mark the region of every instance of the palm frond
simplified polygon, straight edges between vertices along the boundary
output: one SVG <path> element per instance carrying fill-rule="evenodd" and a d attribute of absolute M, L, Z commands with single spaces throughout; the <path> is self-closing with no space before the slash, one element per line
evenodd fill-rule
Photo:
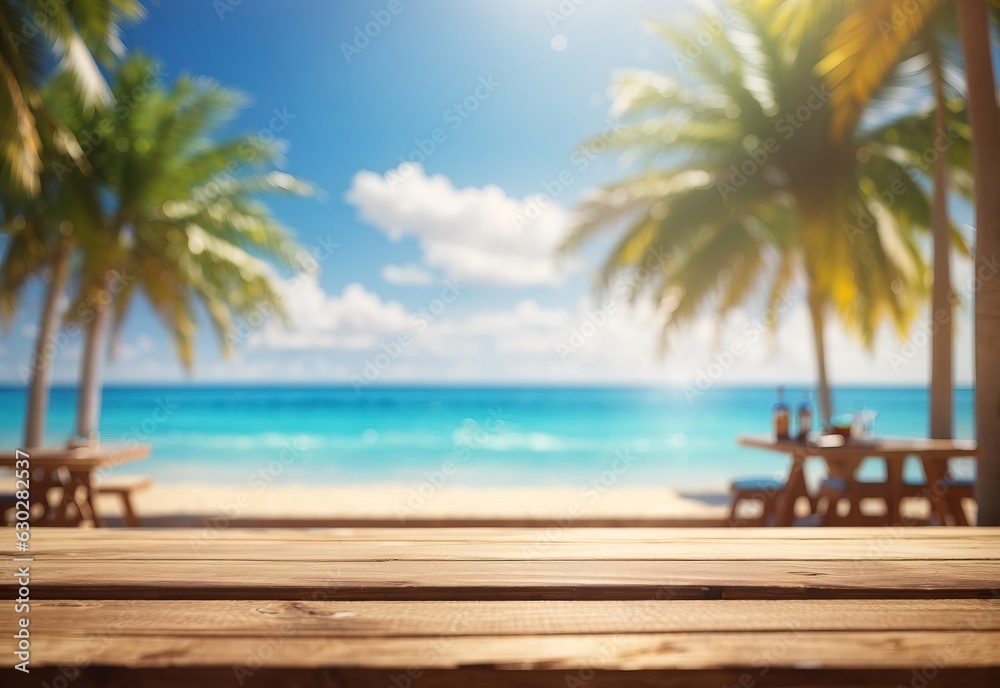
<path fill-rule="evenodd" d="M 937 0 L 915 3 L 902 0 L 868 0 L 846 16 L 826 42 L 827 56 L 816 66 L 831 90 L 831 103 L 833 108 L 832 133 L 838 139 L 851 133 L 868 101 L 887 75 L 898 62 L 905 46 L 923 31 L 924 27 L 937 5 Z"/>

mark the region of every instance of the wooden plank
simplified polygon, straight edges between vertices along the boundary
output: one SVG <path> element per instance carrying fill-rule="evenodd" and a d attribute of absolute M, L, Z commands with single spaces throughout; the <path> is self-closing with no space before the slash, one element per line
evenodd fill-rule
<path fill-rule="evenodd" d="M 319 594 L 328 599 L 392 599 L 463 600 L 520 599 L 821 598 L 918 598 L 993 597 L 1000 577 L 1000 564 L 997 560 L 936 562 L 870 559 L 841 561 L 549 561 L 375 561 L 355 562 L 203 560 L 43 560 L 30 571 L 33 599 L 305 599 Z M 0 581 L 0 593 L 12 595 L 17 582 L 10 578 Z"/>
<path fill-rule="evenodd" d="M 309 529 L 326 528 L 372 529 L 391 528 L 546 528 L 554 523 L 555 517 L 485 517 L 467 516 L 433 517 L 416 516 L 405 520 L 388 516 L 368 516 L 346 517 L 326 516 L 276 517 L 261 516 L 257 517 L 243 517 L 227 520 L 226 527 L 235 528 Z M 573 520 L 571 527 L 604 528 L 721 528 L 732 526 L 721 515 L 723 509 L 719 508 L 720 516 L 711 518 L 675 518 L 620 516 L 580 517 Z M 143 524 L 148 527 L 165 528 L 203 528 L 213 520 L 214 516 L 208 512 L 204 514 L 148 515 L 143 516 Z M 921 519 L 915 519 L 910 525 L 928 525 Z"/>
<path fill-rule="evenodd" d="M 739 632 L 590 635 L 387 637 L 339 638 L 335 643 L 323 638 L 305 638 L 278 634 L 253 637 L 116 636 L 112 638 L 40 635 L 32 642 L 32 664 L 37 667 L 59 665 L 74 657 L 78 664 L 135 667 L 218 666 L 299 667 L 303 668 L 330 667 L 451 669 L 466 666 L 512 669 L 576 670 L 580 668 L 634 670 L 753 668 L 765 661 L 772 667 L 822 669 L 907 669 L 929 665 L 944 667 L 994 667 L 1000 665 L 1000 632 L 902 631 L 851 632 L 786 632 Z M 12 656 L 5 650 L 3 666 L 12 666 Z"/>
<path fill-rule="evenodd" d="M 584 667 L 576 670 L 498 671 L 476 668 L 449 670 L 409 670 L 349 669 L 315 669 L 261 668 L 248 675 L 235 676 L 233 669 L 218 667 L 139 669 L 99 667 L 70 668 L 73 688 L 106 688 L 110 686 L 141 686 L 145 688 L 237 688 L 467 688 L 471 685 L 480 688 L 561 688 L 584 686 L 588 688 L 715 688 L 725 687 L 810 688 L 850 687 L 855 688 L 893 688 L 922 685 L 910 670 L 863 669 L 859 670 L 829 670 L 789 669 L 761 666 L 749 670 L 625 671 L 596 670 Z M 1000 682 L 1000 669 L 930 669 L 934 688 L 995 688 Z M 61 686 L 67 679 L 61 668 L 36 668 L 31 672 L 30 686 Z M 9 670 L 10 682 L 0 669 L 3 685 L 23 685 L 16 681 L 24 676 Z M 923 678 L 921 666 L 916 677 Z"/>
<path fill-rule="evenodd" d="M 988 600 L 748 600 L 592 601 L 419 602 L 228 600 L 62 600 L 33 602 L 31 610 L 31 631 L 37 636 L 92 637 L 106 632 L 124 636 L 175 635 L 187 637 L 214 636 L 266 636 L 273 633 L 326 638 L 396 636 L 435 637 L 445 633 L 451 636 L 661 633 L 671 632 L 894 631 L 927 631 L 1000 630 L 1000 599 Z"/>
<path fill-rule="evenodd" d="M 30 463 L 31 470 L 42 468 L 49 470 L 65 465 L 71 465 L 82 468 L 95 468 L 101 466 L 113 466 L 123 463 L 132 462 L 148 457 L 150 452 L 150 445 L 103 445 L 98 449 L 87 447 L 68 448 L 64 447 L 45 447 L 28 450 L 0 450 L 0 468 L 14 469 L 18 462 L 27 459 Z"/>
<path fill-rule="evenodd" d="M 1000 527 L 936 527 L 932 528 L 898 527 L 851 528 L 845 527 L 781 529 L 773 528 L 577 528 L 555 521 L 545 528 L 412 528 L 408 527 L 392 528 L 253 529 L 227 528 L 225 519 L 214 524 L 208 518 L 201 528 L 78 529 L 74 528 L 35 528 L 32 537 L 35 549 L 43 552 L 46 548 L 84 542 L 109 543 L 124 541 L 148 543 L 165 541 L 208 542 L 236 540 L 266 543 L 352 541 L 535 543 L 541 538 L 554 541 L 592 543 L 637 542 L 659 543 L 664 542 L 726 543 L 745 541 L 789 542 L 803 548 L 814 547 L 820 552 L 829 541 L 846 540 L 856 544 L 859 553 L 866 553 L 872 545 L 881 546 L 887 542 L 908 541 L 926 542 L 942 540 L 980 543 L 987 554 L 993 554 L 1000 545 Z M 12 543 L 4 542 L 0 544 L 0 555 L 13 555 Z"/>
<path fill-rule="evenodd" d="M 1000 549 L 991 537 L 980 538 L 870 541 L 861 545 L 856 541 L 841 539 L 807 542 L 736 536 L 709 540 L 582 542 L 551 539 L 541 533 L 530 542 L 367 540 L 290 541 L 286 543 L 225 537 L 210 541 L 194 538 L 176 540 L 154 539 L 142 543 L 140 550 L 134 538 L 67 539 L 35 538 L 33 548 L 36 561 L 61 560 L 157 560 L 190 559 L 293 561 L 375 561 L 388 559 L 405 560 L 699 560 L 732 561 L 768 559 L 789 561 L 858 559 L 862 558 L 928 560 L 1000 560 Z"/>

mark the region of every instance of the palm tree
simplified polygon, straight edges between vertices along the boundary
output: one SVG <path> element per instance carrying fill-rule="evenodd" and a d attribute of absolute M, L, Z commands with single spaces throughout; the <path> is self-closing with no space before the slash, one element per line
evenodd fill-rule
<path fill-rule="evenodd" d="M 948 85 L 946 73 L 959 73 L 961 64 L 954 13 L 949 6 L 931 2 L 913 8 L 894 1 L 874 2 L 854 2 L 851 10 L 827 41 L 828 53 L 822 67 L 832 91 L 835 111 L 833 135 L 838 137 L 850 134 L 893 69 L 898 70 L 898 63 L 925 58 L 936 109 L 936 131 L 944 133 L 949 88 L 961 97 L 962 85 Z M 939 154 L 933 164 L 933 278 L 931 312 L 934 323 L 931 336 L 930 437 L 951 438 L 953 430 L 953 336 L 948 203 L 948 162 L 944 154 Z M 878 30 L 883 40 L 870 42 L 872 29 Z M 812 6 L 813 13 L 822 7 L 822 2 Z"/>
<path fill-rule="evenodd" d="M 1000 143 L 1000 127 L 990 45 L 990 16 L 988 4 L 996 8 L 1000 3 L 983 0 L 964 0 L 955 3 L 968 87 L 969 118 L 975 143 L 972 154 L 976 190 L 976 263 L 985 274 L 994 275 L 1000 231 L 1000 202 L 992 192 L 982 193 L 983 189 L 995 189 L 1000 181 L 1000 163 L 997 156 Z M 859 26 L 891 26 L 893 30 L 868 43 L 849 39 L 849 27 L 841 26 L 841 41 L 831 39 L 832 48 L 839 50 L 829 58 L 832 64 L 839 63 L 840 83 L 834 93 L 835 102 L 848 118 L 865 106 L 873 89 L 896 63 L 903 48 L 931 19 L 939 2 L 907 3 L 902 0 L 882 0 L 878 3 L 854 0 L 855 12 L 849 19 Z M 1000 282 L 985 278 L 978 286 L 976 293 L 976 383 L 975 401 L 977 436 L 981 453 L 977 478 L 978 524 L 1000 525 L 1000 357 L 997 344 L 1000 338 Z M 794 13 L 796 4 L 786 0 L 774 0 L 787 3 L 790 13 Z M 822 7 L 828 10 L 831 3 L 817 3 L 812 10 Z M 945 261 L 938 256 L 935 263 L 943 265 Z M 932 399 L 944 393 L 932 391 Z M 935 279 L 944 281 L 938 273 Z M 932 370 L 941 364 L 936 361 Z"/>
<path fill-rule="evenodd" d="M 89 231 L 99 203 L 87 163 L 68 155 L 66 148 L 55 148 L 52 144 L 59 141 L 59 136 L 43 136 L 44 159 L 51 161 L 65 159 L 74 163 L 65 174 L 56 174 L 50 166 L 40 174 L 39 194 L 32 198 L 17 192 L 0 193 L 0 216 L 8 239 L 0 267 L 0 310 L 5 328 L 9 326 L 18 307 L 23 286 L 35 275 L 46 275 L 45 293 L 33 353 L 26 374 L 28 381 L 28 399 L 23 446 L 34 447 L 43 444 L 52 364 L 57 353 L 56 336 L 61 324 L 60 306 L 70 279 L 71 263 L 80 235 Z"/>
<path fill-rule="evenodd" d="M 573 246 L 602 229 L 624 226 L 624 236 L 604 263 L 604 278 L 638 266 L 655 250 L 669 257 L 645 285 L 666 311 L 664 336 L 713 304 L 723 314 L 758 294 L 773 302 L 804 276 L 818 371 L 818 401 L 823 422 L 833 414 L 826 367 L 824 332 L 829 316 L 836 316 L 868 346 L 886 316 L 905 333 L 925 292 L 926 267 L 917 242 L 917 231 L 930 226 L 930 204 L 926 194 L 891 151 L 900 129 L 927 129 L 911 119 L 873 125 L 855 139 L 831 139 L 831 111 L 816 68 L 823 56 L 821 39 L 835 18 L 808 28 L 794 52 L 772 30 L 773 15 L 757 6 L 729 7 L 729 18 L 712 45 L 683 63 L 684 80 L 649 72 L 631 72 L 617 82 L 616 113 L 627 119 L 612 143 L 636 155 L 646 170 L 610 186 L 582 206 L 582 218 L 569 244 Z M 681 30 L 658 27 L 681 51 L 687 37 Z"/>
<path fill-rule="evenodd" d="M 119 23 L 140 20 L 144 15 L 144 8 L 138 0 L 65 0 L 59 3 L 40 0 L 9 0 L 0 4 L 0 147 L 0 187 L 33 195 L 38 194 L 43 164 L 42 150 L 44 145 L 40 123 L 48 118 L 39 89 L 50 62 L 56 62 L 61 70 L 71 75 L 75 92 L 89 108 L 108 101 L 109 92 L 96 61 L 108 63 L 125 52 L 119 34 Z"/>
<path fill-rule="evenodd" d="M 40 324 L 30 365 L 24 447 L 42 444 L 48 400 L 54 337 L 59 328 L 59 304 L 69 278 L 74 233 L 87 225 L 72 222 L 84 199 L 71 197 L 80 190 L 78 175 L 89 169 L 84 153 L 67 129 L 48 111 L 40 85 L 52 60 L 68 78 L 62 85 L 78 96 L 86 108 L 108 104 L 110 93 L 96 62 L 110 63 L 124 52 L 119 35 L 119 23 L 141 19 L 145 10 L 137 0 L 78 0 L 56 3 L 37 0 L 16 0 L 0 4 L 0 129 L 0 214 L 5 232 L 9 235 L 0 278 L 0 304 L 5 326 L 9 326 L 22 288 L 31 276 L 46 273 L 48 277 Z M 71 163 L 73 180 L 54 179 L 49 163 L 66 158 Z"/>
<path fill-rule="evenodd" d="M 143 92 L 143 98 L 132 98 L 130 107 L 91 111 L 80 109 L 70 97 L 52 104 L 73 131 L 108 131 L 89 156 L 103 201 L 95 227 L 81 243 L 80 281 L 69 315 L 85 329 L 76 435 L 85 440 L 95 439 L 99 421 L 101 366 L 112 325 L 117 333 L 136 294 L 143 293 L 170 332 L 181 361 L 189 368 L 194 364 L 195 306 L 203 306 L 227 353 L 235 318 L 284 312 L 268 260 L 299 269 L 304 265 L 305 254 L 293 241 L 288 230 L 273 218 L 268 207 L 254 198 L 263 191 L 308 195 L 312 187 L 286 174 L 267 170 L 276 160 L 280 148 L 247 138 L 216 140 L 215 131 L 238 112 L 243 98 L 206 80 L 183 77 L 168 88 L 150 82 L 149 75 L 159 72 L 156 64 L 143 56 L 130 56 L 116 72 L 113 89 L 119 103 L 124 103 L 128 94 Z M 253 174 L 233 176 L 226 171 L 235 160 Z"/>
<path fill-rule="evenodd" d="M 1000 526 L 1000 281 L 997 277 L 997 262 L 1000 257 L 1000 196 L 995 192 L 1000 186 L 1000 109 L 997 104 L 995 78 L 993 71 L 986 0 L 966 0 L 956 3 L 966 67 L 970 116 L 974 144 L 973 155 L 976 195 L 975 205 L 977 222 L 976 261 L 981 281 L 976 295 L 975 396 L 977 436 L 980 452 L 977 475 L 976 496 L 979 507 L 977 523 L 983 526 Z"/>

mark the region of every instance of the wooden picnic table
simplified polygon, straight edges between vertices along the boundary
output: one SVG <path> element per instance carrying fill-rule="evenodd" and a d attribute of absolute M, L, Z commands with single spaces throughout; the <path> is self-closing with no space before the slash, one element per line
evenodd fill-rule
<path fill-rule="evenodd" d="M 915 677 L 934 686 L 997 686 L 1000 672 L 1000 528 L 787 529 L 525 528 L 457 528 L 212 530 L 210 523 L 204 529 L 32 530 L 29 554 L 2 551 L 5 558 L 30 556 L 31 686 L 71 673 L 73 688 L 106 685 L 314 686 L 424 688 L 451 686 L 753 686 L 910 685 Z M 0 631 L 1 681 L 15 678 L 12 605 L 4 605 Z M 18 583 L 4 575 L 0 595 L 13 600 Z"/>
<path fill-rule="evenodd" d="M 40 505 L 33 519 L 35 523 L 56 526 L 76 525 L 88 521 L 103 527 L 103 521 L 95 504 L 95 472 L 145 458 L 149 455 L 149 445 L 130 445 L 103 445 L 99 447 L 46 447 L 27 450 L 11 450 L 0 452 L 0 468 L 15 472 L 15 478 L 22 478 L 18 471 L 27 465 L 30 475 L 29 498 L 31 506 Z M 49 502 L 49 491 L 58 491 L 59 497 L 55 504 Z M 15 486 L 21 490 L 23 482 Z"/>
<path fill-rule="evenodd" d="M 928 485 L 933 485 L 947 477 L 949 458 L 978 457 L 978 448 L 975 441 L 890 438 L 881 438 L 869 441 L 848 440 L 835 436 L 825 436 L 813 441 L 793 440 L 779 440 L 769 435 L 752 435 L 738 437 L 739 445 L 787 454 L 791 460 L 789 474 L 783 491 L 777 501 L 775 526 L 791 526 L 794 522 L 794 506 L 799 497 L 809 497 L 804 472 L 805 461 L 811 457 L 823 458 L 826 462 L 831 474 L 852 482 L 854 473 L 865 458 L 883 459 L 886 469 L 883 497 L 887 506 L 886 525 L 900 523 L 900 503 L 905 491 L 903 472 L 905 460 L 914 456 L 921 461 Z M 945 525 L 950 514 L 947 500 L 934 499 L 931 504 Z"/>

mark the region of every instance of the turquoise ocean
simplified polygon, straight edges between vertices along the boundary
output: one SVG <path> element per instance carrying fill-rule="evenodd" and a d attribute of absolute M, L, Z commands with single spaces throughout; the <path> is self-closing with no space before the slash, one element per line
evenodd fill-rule
<path fill-rule="evenodd" d="M 720 489 L 734 476 L 779 475 L 788 467 L 786 458 L 736 445 L 738 434 L 768 432 L 776 390 L 770 387 L 711 388 L 689 401 L 682 388 L 484 387 L 382 387 L 355 391 L 352 387 L 208 386 L 106 387 L 101 420 L 103 442 L 152 445 L 152 458 L 116 469 L 122 473 L 142 472 L 164 482 L 194 482 L 240 485 L 264 469 L 270 482 L 311 484 L 391 482 L 419 483 L 448 465 L 450 484 L 500 486 L 581 484 L 613 466 L 629 468 L 615 473 L 616 484 L 671 487 L 686 491 Z M 888 436 L 927 436 L 927 390 L 920 388 L 844 388 L 834 391 L 837 411 L 867 408 L 877 411 L 876 434 Z M 25 390 L 0 387 L 0 445 L 11 449 L 19 444 L 25 405 Z M 75 389 L 55 388 L 52 397 L 46 438 L 51 443 L 63 443 L 73 427 Z M 956 390 L 956 437 L 973 437 L 971 389 Z M 798 404 L 803 393 L 789 388 L 785 400 Z M 876 479 L 880 469 L 873 461 L 865 473 Z M 971 473 L 971 465 L 959 465 L 958 472 Z"/>

